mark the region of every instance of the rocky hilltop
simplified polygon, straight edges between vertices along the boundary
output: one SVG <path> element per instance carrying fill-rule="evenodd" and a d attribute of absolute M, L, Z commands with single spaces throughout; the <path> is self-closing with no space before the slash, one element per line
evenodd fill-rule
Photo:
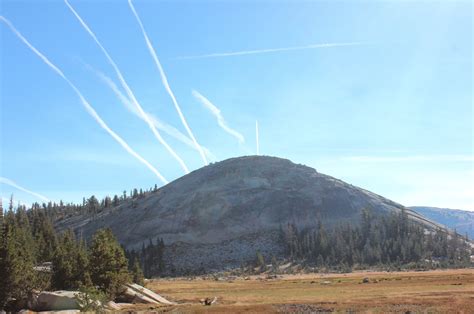
<path fill-rule="evenodd" d="M 278 256 L 284 252 L 278 240 L 278 230 L 290 222 L 301 228 L 314 226 L 320 219 L 327 225 L 359 221 L 362 208 L 371 208 L 375 213 L 382 214 L 399 211 L 405 207 L 381 196 L 320 173 L 307 166 L 295 164 L 288 160 L 274 157 L 256 156 L 245 156 L 226 160 L 201 168 L 170 183 L 154 192 L 146 193 L 143 197 L 123 202 L 118 206 L 104 211 L 93 218 L 81 214 L 56 222 L 59 229 L 72 228 L 87 239 L 97 228 L 110 227 L 124 246 L 137 249 L 151 238 L 162 237 L 167 246 L 167 256 L 170 268 L 179 271 L 197 271 L 201 269 L 221 269 L 225 266 L 234 267 L 254 258 L 257 250 L 265 254 Z M 408 210 L 409 216 L 431 228 L 436 225 L 415 212 Z"/>

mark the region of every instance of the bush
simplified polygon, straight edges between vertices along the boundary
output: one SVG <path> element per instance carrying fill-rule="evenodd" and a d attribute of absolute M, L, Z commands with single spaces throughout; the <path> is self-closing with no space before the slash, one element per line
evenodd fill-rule
<path fill-rule="evenodd" d="M 97 288 L 89 286 L 81 286 L 77 295 L 77 299 L 81 312 L 86 312 L 105 313 L 105 305 L 107 301 L 107 298 L 104 292 L 103 292 Z"/>

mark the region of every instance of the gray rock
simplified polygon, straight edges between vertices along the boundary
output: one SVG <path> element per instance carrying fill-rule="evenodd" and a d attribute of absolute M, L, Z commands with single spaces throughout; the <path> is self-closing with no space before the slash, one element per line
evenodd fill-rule
<path fill-rule="evenodd" d="M 106 210 L 92 218 L 86 215 L 78 215 L 56 222 L 56 227 L 60 230 L 71 228 L 88 239 L 98 228 L 110 227 L 120 242 L 128 248 L 139 248 L 151 238 L 162 237 L 166 245 L 165 260 L 169 274 L 201 273 L 239 266 L 254 259 L 257 249 L 266 257 L 283 255 L 284 248 L 278 238 L 279 229 L 290 223 L 297 225 L 299 229 L 315 226 L 318 220 L 323 220 L 326 226 L 347 222 L 358 223 L 363 208 L 371 208 L 380 215 L 403 210 L 403 206 L 366 190 L 353 186 L 335 178 L 319 173 L 314 169 L 281 158 L 258 156 L 248 156 L 225 160 L 199 169 L 172 182 L 155 192 L 147 193 L 142 197 L 124 202 L 118 206 Z M 432 228 L 436 225 L 415 212 L 407 210 L 410 217 Z"/>
<path fill-rule="evenodd" d="M 73 310 L 79 310 L 80 308 L 79 304 L 77 300 L 77 294 L 80 292 L 74 291 L 57 291 L 51 292 L 47 291 L 43 291 L 37 296 L 36 300 L 36 304 L 34 309 L 37 311 L 50 311 Z"/>

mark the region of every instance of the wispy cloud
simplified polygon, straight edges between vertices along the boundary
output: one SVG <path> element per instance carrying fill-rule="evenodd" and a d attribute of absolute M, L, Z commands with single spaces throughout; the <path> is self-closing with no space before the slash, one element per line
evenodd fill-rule
<path fill-rule="evenodd" d="M 95 69 L 91 66 L 87 64 L 84 65 L 99 77 L 101 81 L 109 87 L 120 101 L 130 112 L 143 119 L 143 116 L 138 112 L 136 108 L 126 96 L 122 92 L 110 77 L 99 71 Z M 174 127 L 166 123 L 158 118 L 152 114 L 145 112 L 149 119 L 154 125 L 155 127 L 188 146 L 193 149 L 198 150 L 198 149 L 191 139 Z M 215 160 L 216 158 L 209 149 L 201 145 L 202 148 L 207 158 L 211 160 Z"/>
<path fill-rule="evenodd" d="M 17 189 L 33 196 L 45 202 L 49 202 L 51 200 L 45 196 L 41 194 L 30 190 L 23 187 L 19 185 L 13 181 L 9 179 L 4 177 L 0 177 L 0 183 L 8 185 Z"/>
<path fill-rule="evenodd" d="M 106 132 L 124 148 L 127 152 L 138 160 L 151 170 L 165 185 L 169 181 L 154 167 L 145 159 L 136 152 L 117 134 L 106 124 L 75 85 L 65 76 L 63 72 L 44 55 L 33 46 L 13 25 L 9 20 L 2 16 L 0 16 L 0 20 L 4 22 L 22 42 L 40 58 L 47 65 L 67 83 L 74 91 L 87 111 Z"/>
<path fill-rule="evenodd" d="M 470 162 L 474 161 L 474 156 L 470 155 L 421 155 L 399 156 L 363 156 L 352 156 L 342 157 L 343 160 L 358 162 L 378 163 L 387 162 Z"/>
<path fill-rule="evenodd" d="M 301 46 L 297 46 L 277 48 L 261 49 L 254 50 L 236 51 L 230 52 L 212 53 L 199 55 L 185 56 L 179 56 L 174 59 L 200 59 L 209 58 L 230 57 L 247 55 L 272 53 L 292 51 L 300 50 L 317 49 L 331 48 L 353 46 L 357 46 L 366 45 L 369 43 L 361 42 L 349 42 L 345 43 L 333 43 L 313 44 Z"/>
<path fill-rule="evenodd" d="M 170 87 L 165 73 L 151 42 L 147 34 L 140 18 L 133 5 L 131 0 L 127 1 L 140 27 L 149 51 L 153 59 L 160 74 L 161 79 L 165 89 L 169 95 L 181 120 L 181 121 L 187 132 L 189 136 L 198 150 L 205 165 L 209 164 L 202 148 L 197 141 L 186 120 L 177 101 L 175 96 Z"/>
<path fill-rule="evenodd" d="M 236 138 L 240 144 L 242 144 L 246 141 L 243 135 L 237 131 L 229 127 L 222 114 L 219 108 L 218 108 L 208 99 L 197 91 L 196 90 L 192 90 L 192 95 L 207 109 L 216 117 L 218 125 L 226 132 Z"/>
<path fill-rule="evenodd" d="M 183 160 L 171 147 L 162 137 L 158 131 L 148 117 L 139 103 L 128 84 L 126 82 L 120 70 L 112 58 L 89 27 L 74 8 L 71 6 L 67 0 L 65 0 L 65 3 L 86 31 L 93 39 L 99 47 L 114 70 L 122 86 L 125 90 L 129 98 L 135 106 L 140 114 L 146 122 L 159 143 L 163 145 L 168 152 L 176 159 L 184 171 L 185 173 L 189 173 L 189 169 Z"/>

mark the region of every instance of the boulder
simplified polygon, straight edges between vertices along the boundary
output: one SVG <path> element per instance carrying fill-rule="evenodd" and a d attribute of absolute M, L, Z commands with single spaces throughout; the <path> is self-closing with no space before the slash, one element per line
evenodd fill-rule
<path fill-rule="evenodd" d="M 57 291 L 51 292 L 47 291 L 43 291 L 37 295 L 35 302 L 35 306 L 34 310 L 39 311 L 49 311 L 72 310 L 79 310 L 80 308 L 79 304 L 77 300 L 77 296 L 79 292 L 75 291 Z"/>

